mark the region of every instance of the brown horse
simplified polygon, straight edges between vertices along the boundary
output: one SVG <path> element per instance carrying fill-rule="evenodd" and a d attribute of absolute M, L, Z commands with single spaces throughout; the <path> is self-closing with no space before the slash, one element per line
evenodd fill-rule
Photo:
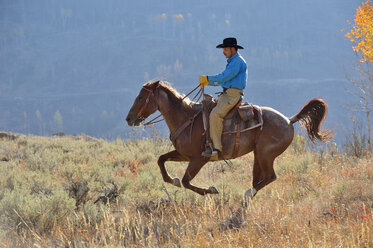
<path fill-rule="evenodd" d="M 181 182 L 183 186 L 201 195 L 218 193 L 217 189 L 212 185 L 207 189 L 194 186 L 190 183 L 200 170 L 210 159 L 200 155 L 204 148 L 205 138 L 202 116 L 199 112 L 199 104 L 188 100 L 184 100 L 178 92 L 166 83 L 158 81 L 144 84 L 126 118 L 128 125 L 133 126 L 137 126 L 149 116 L 158 110 L 163 116 L 170 130 L 171 136 L 175 136 L 175 132 L 178 132 L 177 137 L 171 141 L 176 149 L 160 156 L 158 160 L 158 164 L 165 182 L 181 187 L 180 180 L 177 178 L 172 179 L 168 174 L 164 165 L 166 161 L 190 161 Z M 239 157 L 254 150 L 253 181 L 253 188 L 245 191 L 245 199 L 252 198 L 262 188 L 276 179 L 276 175 L 273 167 L 274 159 L 285 151 L 292 141 L 294 134 L 293 124 L 300 120 L 306 129 L 309 137 L 312 141 L 316 140 L 325 141 L 331 138 L 331 132 L 327 130 L 320 131 L 320 126 L 324 119 L 327 113 L 327 105 L 322 99 L 313 99 L 304 106 L 299 113 L 289 119 L 274 109 L 267 107 L 261 107 L 263 118 L 263 125 L 262 129 L 258 128 L 241 133 L 240 144 L 238 152 Z M 229 150 L 234 145 L 222 136 L 223 152 L 219 155 L 219 159 L 226 158 L 223 150 Z M 194 117 L 192 122 L 188 128 L 180 129 L 186 122 L 190 121 L 191 117 Z"/>

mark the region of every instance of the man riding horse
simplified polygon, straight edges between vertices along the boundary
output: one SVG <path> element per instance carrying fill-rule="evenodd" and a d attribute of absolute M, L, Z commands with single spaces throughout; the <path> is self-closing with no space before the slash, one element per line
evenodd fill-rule
<path fill-rule="evenodd" d="M 223 53 L 227 59 L 226 69 L 222 73 L 212 76 L 201 75 L 199 78 L 200 87 L 203 88 L 208 85 L 213 86 L 219 86 L 223 87 L 223 93 L 219 98 L 216 106 L 210 114 L 209 121 L 209 125 L 210 135 L 214 146 L 209 146 L 202 153 L 203 156 L 208 157 L 216 157 L 222 150 L 221 138 L 223 129 L 223 120 L 226 115 L 238 102 L 243 94 L 243 90 L 246 86 L 247 78 L 247 67 L 246 62 L 242 56 L 238 53 L 237 49 L 245 49 L 241 46 L 237 45 L 237 41 L 236 38 L 231 37 L 223 40 L 223 44 L 218 44 L 216 48 L 223 48 Z"/>
<path fill-rule="evenodd" d="M 268 107 L 258 107 L 262 122 L 259 128 L 247 128 L 243 125 L 236 125 L 236 130 L 228 130 L 229 134 L 223 136 L 223 142 L 221 142 L 222 129 L 221 124 L 226 113 L 238 102 L 243 90 L 246 86 L 247 68 L 245 61 L 236 51 L 240 48 L 235 38 L 227 38 L 218 48 L 223 48 L 224 55 L 228 58 L 228 63 L 225 71 L 215 76 L 200 76 L 200 86 L 205 87 L 206 85 L 221 86 L 225 88 L 225 92 L 220 98 L 217 105 L 213 110 L 210 116 L 210 128 L 212 135 L 214 148 L 203 151 L 205 143 L 204 139 L 206 130 L 203 109 L 197 108 L 183 97 L 172 87 L 160 81 L 150 82 L 144 84 L 127 115 L 126 120 L 129 126 L 137 126 L 157 110 L 163 116 L 170 131 L 170 138 L 175 149 L 159 156 L 158 163 L 164 182 L 180 187 L 183 186 L 201 195 L 212 194 L 217 194 L 218 190 L 213 186 L 207 188 L 195 186 L 191 182 L 206 163 L 214 159 L 210 157 L 203 157 L 201 153 L 210 156 L 218 153 L 218 159 L 229 159 L 241 156 L 254 150 L 253 174 L 252 179 L 252 188 L 245 191 L 244 198 L 246 202 L 257 194 L 257 192 L 277 178 L 274 168 L 274 160 L 288 148 L 294 137 L 294 124 L 299 121 L 305 129 L 310 140 L 327 141 L 334 135 L 329 129 L 319 129 L 327 114 L 327 105 L 322 99 L 316 98 L 311 100 L 296 114 L 289 118 L 272 108 Z M 188 161 L 188 166 L 181 181 L 177 178 L 171 178 L 165 167 L 166 161 Z M 227 153 L 223 156 L 226 151 L 234 149 L 237 147 L 236 153 Z M 245 124 L 239 120 L 238 124 Z M 236 142 L 231 142 L 234 137 Z M 221 151 L 220 155 L 217 150 Z"/>

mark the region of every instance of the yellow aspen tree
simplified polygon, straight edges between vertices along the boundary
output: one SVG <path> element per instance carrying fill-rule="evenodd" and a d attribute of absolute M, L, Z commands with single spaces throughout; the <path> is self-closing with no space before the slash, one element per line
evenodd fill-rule
<path fill-rule="evenodd" d="M 373 62 L 373 6 L 370 0 L 365 1 L 367 2 L 362 2 L 362 5 L 357 8 L 355 17 L 352 28 L 346 35 L 350 40 L 352 42 L 356 45 L 352 47 L 355 52 L 360 53 L 361 57 L 361 62 Z M 346 21 L 350 24 L 352 22 Z"/>
<path fill-rule="evenodd" d="M 371 134 L 372 130 L 371 113 L 373 113 L 373 75 L 371 67 L 371 62 L 373 62 L 373 4 L 370 0 L 361 3 L 361 5 L 356 10 L 355 18 L 353 22 L 347 21 L 352 27 L 350 31 L 344 35 L 354 44 L 352 48 L 356 53 L 360 61 L 355 69 L 359 73 L 360 77 L 359 79 L 353 79 L 346 75 L 349 82 L 354 86 L 355 90 L 353 94 L 358 98 L 358 103 L 354 104 L 350 106 L 353 111 L 365 113 L 366 117 L 366 126 L 364 122 L 364 127 L 367 131 L 367 143 L 368 153 L 372 152 L 372 145 Z M 363 142 L 363 139 L 356 141 Z"/>

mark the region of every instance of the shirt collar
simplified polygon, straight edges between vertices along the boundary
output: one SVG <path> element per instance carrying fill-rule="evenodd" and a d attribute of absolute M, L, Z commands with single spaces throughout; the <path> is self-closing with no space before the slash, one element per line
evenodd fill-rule
<path fill-rule="evenodd" d="M 228 64 L 230 62 L 235 58 L 239 56 L 239 55 L 238 51 L 236 54 L 227 60 Z"/>

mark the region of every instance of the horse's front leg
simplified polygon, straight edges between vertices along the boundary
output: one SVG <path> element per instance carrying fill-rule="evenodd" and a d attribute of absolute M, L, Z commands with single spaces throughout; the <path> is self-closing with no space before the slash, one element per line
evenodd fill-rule
<path fill-rule="evenodd" d="M 164 181 L 168 183 L 172 184 L 176 186 L 181 187 L 181 184 L 179 179 L 177 178 L 172 179 L 168 174 L 165 167 L 165 162 L 168 161 L 188 161 L 188 160 L 175 150 L 172 151 L 167 153 L 160 156 L 158 160 L 158 164 L 161 171 L 162 176 Z"/>
<path fill-rule="evenodd" d="M 190 161 L 184 176 L 182 180 L 182 183 L 184 187 L 189 189 L 201 195 L 210 194 L 217 194 L 219 193 L 217 189 L 213 186 L 211 186 L 207 189 L 197 187 L 190 184 L 190 182 L 197 174 L 203 166 L 204 165 L 208 162 L 205 158 L 192 158 Z"/>

